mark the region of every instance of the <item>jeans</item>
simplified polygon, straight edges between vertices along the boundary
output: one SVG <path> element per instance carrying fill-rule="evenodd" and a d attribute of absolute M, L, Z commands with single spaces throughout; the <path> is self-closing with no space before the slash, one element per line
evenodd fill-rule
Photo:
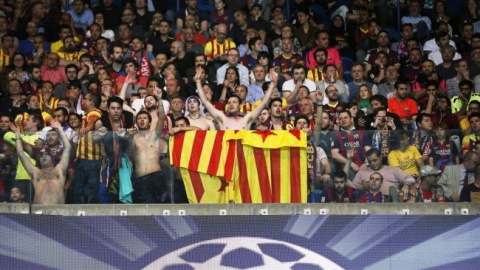
<path fill-rule="evenodd" d="M 99 199 L 98 195 L 100 182 L 100 176 L 101 160 L 92 160 L 78 159 L 76 163 L 75 172 L 75 176 L 73 182 L 71 186 L 71 193 L 73 196 L 73 202 L 77 204 L 98 203 Z"/>

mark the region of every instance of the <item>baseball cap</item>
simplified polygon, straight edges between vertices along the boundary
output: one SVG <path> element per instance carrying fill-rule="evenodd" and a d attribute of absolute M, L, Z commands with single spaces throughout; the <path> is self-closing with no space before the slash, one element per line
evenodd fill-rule
<path fill-rule="evenodd" d="M 421 175 L 422 177 L 434 175 L 440 175 L 443 173 L 435 167 L 434 167 L 430 165 L 426 165 L 422 167 L 421 168 Z"/>

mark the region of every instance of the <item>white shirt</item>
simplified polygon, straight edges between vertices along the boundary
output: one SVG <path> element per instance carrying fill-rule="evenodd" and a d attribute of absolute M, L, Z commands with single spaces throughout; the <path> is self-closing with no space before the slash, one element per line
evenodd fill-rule
<path fill-rule="evenodd" d="M 436 51 L 430 52 L 428 55 L 428 59 L 432 60 L 435 64 L 436 65 L 442 64 L 443 63 L 443 59 L 440 50 L 438 50 Z M 456 51 L 453 60 L 453 61 L 461 59 L 461 55 L 458 53 Z"/>
<path fill-rule="evenodd" d="M 249 85 L 249 72 L 247 68 L 240 63 L 238 63 L 236 67 L 239 73 L 240 77 L 240 84 L 247 86 Z M 217 71 L 217 75 L 216 73 L 217 79 L 217 83 L 218 85 L 223 84 L 225 78 L 225 74 L 227 69 L 229 66 L 228 62 L 227 64 L 222 65 Z"/>
<path fill-rule="evenodd" d="M 434 38 L 425 42 L 423 49 L 424 51 L 428 51 L 432 52 L 440 50 L 440 48 L 437 44 Z M 449 45 L 453 46 L 456 50 L 456 46 L 454 41 L 450 40 L 449 43 Z"/>
<path fill-rule="evenodd" d="M 290 79 L 285 82 L 282 87 L 282 92 L 292 92 L 295 88 L 295 86 L 294 79 Z M 307 79 L 304 80 L 303 85 L 304 86 L 306 86 L 309 90 L 309 92 L 313 92 L 316 91 L 316 84 L 311 80 L 307 78 Z"/>

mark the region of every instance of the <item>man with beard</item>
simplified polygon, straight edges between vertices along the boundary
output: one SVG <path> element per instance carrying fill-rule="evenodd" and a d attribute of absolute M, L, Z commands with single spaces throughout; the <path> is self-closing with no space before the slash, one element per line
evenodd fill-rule
<path fill-rule="evenodd" d="M 410 53 L 407 48 L 407 41 L 411 38 L 413 37 L 413 24 L 409 23 L 404 23 L 406 24 L 402 24 L 400 33 L 401 37 L 400 41 L 392 43 L 391 48 L 393 51 L 397 52 L 400 58 L 400 59 L 407 58 L 410 54 Z"/>
<path fill-rule="evenodd" d="M 118 97 L 110 97 L 107 102 L 107 113 L 103 113 L 100 119 L 95 124 L 95 130 L 98 131 L 102 145 L 101 150 L 101 159 L 102 161 L 100 174 L 101 176 L 101 183 L 99 191 L 100 203 L 110 203 L 117 200 L 119 183 L 118 169 L 121 163 L 122 154 L 126 153 L 126 142 L 124 138 L 125 130 L 131 129 L 133 126 L 133 114 L 123 110 L 123 100 Z"/>
<path fill-rule="evenodd" d="M 228 37 L 232 39 L 235 44 L 246 44 L 247 42 L 245 33 L 248 27 L 247 18 L 245 12 L 241 10 L 236 10 L 233 15 L 235 22 L 231 28 L 229 32 Z"/>
<path fill-rule="evenodd" d="M 122 65 L 124 58 L 123 50 L 121 46 L 115 45 L 111 47 L 110 53 L 110 57 L 112 62 L 107 68 L 109 72 L 110 76 L 113 81 L 115 81 L 118 76 L 118 74 L 122 71 L 123 65 Z"/>
<path fill-rule="evenodd" d="M 191 126 L 199 127 L 201 130 L 215 130 L 215 126 L 211 120 L 205 118 L 204 108 L 202 103 L 200 99 L 196 96 L 191 96 L 187 98 L 185 106 L 185 117 L 187 117 L 189 121 Z"/>
<path fill-rule="evenodd" d="M 171 50 L 172 58 L 169 59 L 169 62 L 172 62 L 179 68 L 178 71 L 180 75 L 186 83 L 187 81 L 187 70 L 194 67 L 195 65 L 195 54 L 192 52 L 187 52 L 186 53 L 184 44 L 180 41 L 174 41 L 171 46 Z"/>
<path fill-rule="evenodd" d="M 428 94 L 426 90 L 426 85 L 427 81 L 432 80 L 438 82 L 441 89 L 445 89 L 445 80 L 438 76 L 436 70 L 435 65 L 433 61 L 429 59 L 422 60 L 421 70 L 412 86 L 412 98 L 420 102 L 428 100 Z"/>
<path fill-rule="evenodd" d="M 58 98 L 66 98 L 67 96 L 67 87 L 69 83 L 71 83 L 77 79 L 79 68 L 74 64 L 70 64 L 65 67 L 65 73 L 67 80 L 66 82 L 62 83 L 56 84 L 54 90 L 54 96 Z M 80 90 L 84 93 L 88 92 L 87 91 L 86 87 L 82 86 L 80 86 Z"/>
<path fill-rule="evenodd" d="M 86 52 L 84 51 L 78 50 L 77 46 L 72 36 L 68 36 L 63 39 L 64 45 L 64 51 L 58 53 L 61 59 L 59 64 L 63 66 L 65 66 L 69 64 L 77 64 L 77 66 L 80 62 L 80 56 Z"/>
<path fill-rule="evenodd" d="M 458 116 L 452 113 L 451 106 L 451 100 L 446 96 L 441 95 L 437 95 L 438 90 L 434 90 L 437 84 L 433 83 L 427 86 L 429 91 L 429 97 L 425 111 L 425 113 L 430 114 L 432 119 L 433 125 L 436 126 L 441 123 L 445 124 L 448 128 L 455 132 L 454 130 L 459 130 L 460 128 Z"/>
<path fill-rule="evenodd" d="M 131 28 L 128 24 L 122 23 L 118 28 L 118 40 L 116 40 L 110 45 L 111 47 L 116 46 L 118 46 L 122 48 L 123 55 L 124 54 L 128 53 L 127 52 L 132 50 L 131 46 L 132 38 L 132 32 Z"/>
<path fill-rule="evenodd" d="M 421 72 L 422 64 L 421 66 L 422 60 L 422 54 L 420 49 L 418 48 L 414 48 L 409 51 L 407 58 L 408 56 L 408 61 L 406 61 L 404 66 L 402 66 L 401 71 L 402 69 L 403 78 L 407 80 L 411 85 L 415 84 L 417 78 Z"/>
<path fill-rule="evenodd" d="M 388 105 L 389 111 L 398 115 L 401 120 L 403 124 L 403 129 L 409 129 L 414 122 L 417 116 L 418 112 L 417 103 L 412 99 L 408 98 L 408 84 L 404 81 L 397 81 L 395 85 L 395 97 L 388 100 Z"/>
<path fill-rule="evenodd" d="M 311 80 L 316 83 L 316 82 L 324 79 L 323 70 L 323 69 L 326 64 L 327 56 L 328 58 L 327 50 L 323 48 L 320 48 L 316 49 L 314 54 L 316 63 L 317 63 L 317 66 L 310 69 L 307 73 L 307 78 Z"/>
<path fill-rule="evenodd" d="M 340 111 L 344 110 L 345 106 L 345 103 L 341 102 L 339 99 L 338 92 L 337 88 L 333 85 L 328 85 L 325 90 L 326 96 L 328 99 L 328 103 L 324 105 L 324 110 L 329 113 L 330 117 L 330 121 L 333 123 L 336 123 L 337 116 Z"/>
<path fill-rule="evenodd" d="M 33 64 L 28 66 L 27 72 L 29 79 L 24 82 L 22 86 L 23 90 L 27 95 L 30 94 L 37 94 L 39 91 L 40 86 L 41 82 L 41 68 L 39 65 Z"/>

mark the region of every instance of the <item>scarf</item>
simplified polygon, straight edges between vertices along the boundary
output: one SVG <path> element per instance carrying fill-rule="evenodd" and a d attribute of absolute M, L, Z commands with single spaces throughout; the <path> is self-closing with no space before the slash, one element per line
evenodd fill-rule
<path fill-rule="evenodd" d="M 131 57 L 137 61 L 140 67 L 137 73 L 138 76 L 149 77 L 152 75 L 152 71 L 151 68 L 146 51 L 144 50 L 143 50 L 140 56 L 140 62 L 135 52 L 132 51 Z"/>

